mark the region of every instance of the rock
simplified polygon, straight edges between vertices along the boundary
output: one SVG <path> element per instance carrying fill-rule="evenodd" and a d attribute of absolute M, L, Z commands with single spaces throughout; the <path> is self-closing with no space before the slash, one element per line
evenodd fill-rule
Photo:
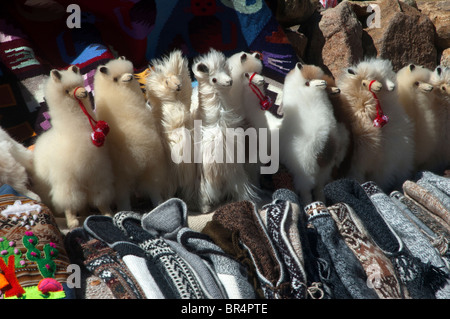
<path fill-rule="evenodd" d="M 353 6 L 361 6 L 366 8 L 370 4 L 379 6 L 378 13 L 375 9 L 375 14 L 379 14 L 379 25 L 372 23 L 365 26 L 364 31 L 367 34 L 364 38 L 364 45 L 365 55 L 370 56 L 374 56 L 391 60 L 395 71 L 397 71 L 405 65 L 412 62 L 430 68 L 434 68 L 437 64 L 437 51 L 435 45 L 435 36 L 434 25 L 428 17 L 413 7 L 405 3 L 395 0 L 381 0 L 377 1 L 365 2 L 360 3 L 356 2 L 352 2 Z M 359 17 L 367 21 L 368 17 Z"/>
<path fill-rule="evenodd" d="M 440 60 L 440 65 L 447 67 L 450 67 L 450 48 L 447 48 L 442 52 Z"/>
<path fill-rule="evenodd" d="M 350 3 L 345 1 L 338 4 L 336 7 L 327 9 L 317 15 L 315 25 L 308 37 L 310 41 L 306 57 L 308 63 L 315 64 L 337 78 L 341 70 L 359 61 L 363 58 L 362 36 L 362 25 L 353 11 Z"/>
<path fill-rule="evenodd" d="M 450 48 L 450 1 L 446 0 L 438 1 L 424 1 L 422 0 L 417 3 L 419 9 L 423 14 L 427 15 L 435 26 L 437 35 L 436 39 L 436 43 L 437 47 L 443 50 L 449 48 Z"/>
<path fill-rule="evenodd" d="M 283 27 L 289 27 L 303 23 L 308 20 L 311 15 L 319 8 L 321 7 L 319 0 L 275 0 L 268 3 L 270 7 L 274 13 L 277 20 Z"/>

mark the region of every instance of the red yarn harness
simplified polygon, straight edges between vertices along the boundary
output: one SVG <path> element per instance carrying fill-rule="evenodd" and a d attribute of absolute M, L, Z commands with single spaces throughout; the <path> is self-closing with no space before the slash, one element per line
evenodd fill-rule
<path fill-rule="evenodd" d="M 380 128 L 387 124 L 389 120 L 388 116 L 383 113 L 380 103 L 376 95 L 372 90 L 371 87 L 375 80 L 372 80 L 369 85 L 369 90 L 372 94 L 376 102 L 376 109 L 377 113 L 376 117 L 373 121 L 374 126 Z"/>
<path fill-rule="evenodd" d="M 262 110 L 267 110 L 272 106 L 272 102 L 270 98 L 266 95 L 264 95 L 258 87 L 254 84 L 252 82 L 253 77 L 258 73 L 256 72 L 255 72 L 250 76 L 249 81 L 249 85 L 252 90 L 258 98 L 260 101 L 260 105 Z"/>
<path fill-rule="evenodd" d="M 97 121 L 89 114 L 81 100 L 76 96 L 76 91 L 81 88 L 80 87 L 76 87 L 74 91 L 74 97 L 78 102 L 80 107 L 83 112 L 88 118 L 90 124 L 93 131 L 91 134 L 91 139 L 94 145 L 98 147 L 100 147 L 104 144 L 106 136 L 109 132 L 109 127 L 107 123 L 107 122 L 101 120 Z"/>

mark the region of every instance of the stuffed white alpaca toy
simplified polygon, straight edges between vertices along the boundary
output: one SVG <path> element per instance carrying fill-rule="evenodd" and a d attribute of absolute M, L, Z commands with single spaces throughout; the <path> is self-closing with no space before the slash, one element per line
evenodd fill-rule
<path fill-rule="evenodd" d="M 84 87 L 84 80 L 77 66 L 72 66 L 66 71 L 52 70 L 45 88 L 45 98 L 48 105 L 52 127 L 37 138 L 34 150 L 34 163 L 33 188 L 40 196 L 44 203 L 53 209 L 56 214 L 64 212 L 68 228 L 73 228 L 79 225 L 77 214 L 85 214 L 91 206 L 98 209 L 104 214 L 110 215 L 114 196 L 113 186 L 114 180 L 111 164 L 106 146 L 102 145 L 103 139 L 99 140 L 95 139 L 99 133 L 102 137 L 107 133 L 107 129 L 101 134 L 94 125 L 95 118 L 89 98 L 88 93 Z"/>
<path fill-rule="evenodd" d="M 242 126 L 242 118 L 234 112 L 232 108 L 228 105 L 226 96 L 229 92 L 233 83 L 225 56 L 221 52 L 211 49 L 208 53 L 196 58 L 193 63 L 192 70 L 198 82 L 198 104 L 195 115 L 195 120 L 200 120 L 202 137 L 201 142 L 201 153 L 199 173 L 201 177 L 199 191 L 201 212 L 207 212 L 226 201 L 255 200 L 257 195 L 244 168 L 245 158 L 241 162 L 237 157 L 228 158 L 231 150 L 237 155 L 236 149 L 242 149 L 245 145 L 233 143 L 227 138 L 227 128 L 236 128 Z M 194 122 L 194 131 L 196 125 Z M 227 142 L 231 142 L 228 146 Z"/>
<path fill-rule="evenodd" d="M 162 59 L 156 59 L 151 62 L 152 69 L 146 80 L 146 90 L 147 98 L 151 107 L 154 118 L 159 127 L 161 134 L 163 143 L 169 158 L 171 158 L 170 165 L 173 181 L 173 185 L 177 187 L 177 195 L 185 201 L 191 210 L 191 206 L 196 206 L 197 191 L 196 184 L 196 170 L 197 166 L 194 162 L 193 155 L 194 150 L 192 133 L 193 127 L 193 118 L 190 111 L 192 90 L 192 83 L 187 59 L 183 57 L 182 52 L 177 49 Z"/>
<path fill-rule="evenodd" d="M 435 96 L 435 105 L 434 109 L 438 120 L 437 126 L 438 132 L 438 151 L 434 153 L 438 161 L 437 170 L 447 169 L 450 165 L 450 147 L 448 147 L 450 140 L 450 67 L 437 66 L 431 76 L 431 83 L 435 87 L 433 93 Z"/>
<path fill-rule="evenodd" d="M 332 170 L 340 164 L 346 153 L 348 142 L 348 133 L 342 124 L 338 124 L 334 116 L 334 111 L 326 90 L 327 84 L 323 78 L 323 71 L 315 66 L 297 63 L 294 69 L 289 72 L 285 78 L 283 90 L 283 117 L 280 129 L 280 162 L 284 164 L 293 176 L 295 188 L 305 206 L 315 200 L 323 200 L 323 186 L 332 180 Z"/>
<path fill-rule="evenodd" d="M 30 189 L 30 179 L 33 169 L 33 152 L 10 136 L 7 131 L 0 127 L 0 186 L 5 184 L 9 185 L 22 195 L 26 196 L 32 199 L 40 201 L 40 197 Z"/>
<path fill-rule="evenodd" d="M 361 62 L 345 70 L 337 80 L 337 85 L 341 91 L 340 97 L 350 112 L 353 143 L 353 151 L 352 160 L 348 177 L 356 180 L 361 183 L 368 181 L 374 181 L 386 192 L 397 186 L 401 185 L 406 179 L 410 178 L 413 171 L 414 159 L 414 128 L 412 122 L 399 102 L 396 86 L 396 75 L 392 68 L 391 61 L 373 58 Z"/>
<path fill-rule="evenodd" d="M 120 57 L 98 67 L 94 77 L 94 87 L 96 111 L 97 116 L 110 124 L 110 132 L 107 141 L 115 177 L 116 206 L 118 210 L 131 210 L 131 200 L 134 195 L 149 197 L 155 206 L 172 195 L 169 190 L 170 184 L 168 177 L 169 160 L 166 155 L 157 126 L 151 112 L 147 107 L 145 97 L 133 73 L 134 69 L 132 63 L 124 58 Z"/>
<path fill-rule="evenodd" d="M 414 160 L 415 170 L 429 170 L 434 168 L 439 137 L 437 128 L 439 119 L 437 118 L 435 96 L 432 92 L 434 87 L 431 83 L 431 70 L 414 64 L 410 64 L 397 71 L 397 77 L 399 101 L 413 122 L 414 126 L 415 153 Z"/>

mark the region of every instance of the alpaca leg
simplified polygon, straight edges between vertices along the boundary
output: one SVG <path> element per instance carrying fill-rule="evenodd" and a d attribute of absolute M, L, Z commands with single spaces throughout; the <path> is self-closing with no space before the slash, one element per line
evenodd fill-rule
<path fill-rule="evenodd" d="M 76 212 L 70 209 L 66 209 L 64 213 L 65 213 L 66 222 L 69 229 L 71 229 L 75 228 L 79 226 L 79 219 L 78 221 Z"/>

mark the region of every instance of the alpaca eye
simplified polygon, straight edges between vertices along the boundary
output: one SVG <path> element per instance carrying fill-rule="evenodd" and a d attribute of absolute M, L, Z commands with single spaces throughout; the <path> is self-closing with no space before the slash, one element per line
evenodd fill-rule
<path fill-rule="evenodd" d="M 69 94 L 69 90 L 65 90 L 66 94 Z"/>
<path fill-rule="evenodd" d="M 446 87 L 444 86 L 443 86 L 440 88 L 444 91 L 446 91 Z"/>
<path fill-rule="evenodd" d="M 306 84 L 305 85 L 309 87 L 310 86 L 310 82 L 308 81 L 304 83 Z"/>
<path fill-rule="evenodd" d="M 115 81 L 113 82 L 117 82 L 118 80 L 118 78 L 116 76 L 113 80 Z"/>
<path fill-rule="evenodd" d="M 419 82 L 417 80 L 414 84 L 414 85 L 419 86 Z"/>
<path fill-rule="evenodd" d="M 245 77 L 249 78 L 249 74 L 247 73 L 243 74 L 245 75 Z"/>
<path fill-rule="evenodd" d="M 215 79 L 214 77 L 212 80 L 213 83 L 216 83 L 217 81 L 216 77 Z"/>

